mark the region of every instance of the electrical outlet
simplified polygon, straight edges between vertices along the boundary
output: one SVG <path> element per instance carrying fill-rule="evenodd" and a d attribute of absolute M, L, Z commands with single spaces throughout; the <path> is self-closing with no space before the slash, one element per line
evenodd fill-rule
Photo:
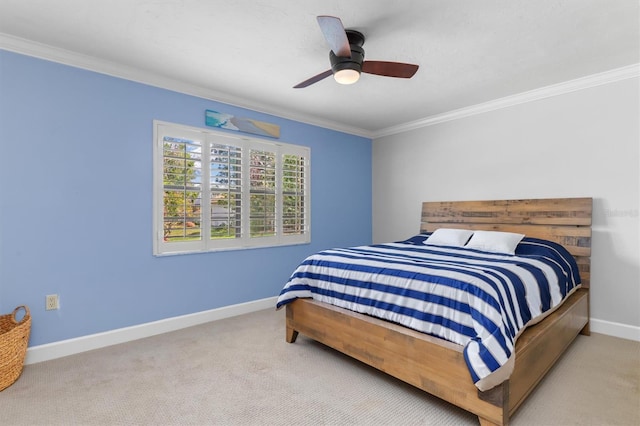
<path fill-rule="evenodd" d="M 57 294 L 52 294 L 54 295 L 47 295 L 46 298 L 46 310 L 55 310 L 59 309 L 59 298 Z"/>

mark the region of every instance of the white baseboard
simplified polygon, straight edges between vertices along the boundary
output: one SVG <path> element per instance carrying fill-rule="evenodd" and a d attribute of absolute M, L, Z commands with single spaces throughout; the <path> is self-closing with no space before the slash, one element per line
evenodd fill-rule
<path fill-rule="evenodd" d="M 590 318 L 590 332 L 598 333 L 635 341 L 640 341 L 640 327 L 602 320 Z"/>
<path fill-rule="evenodd" d="M 41 362 L 100 348 L 148 337 L 222 319 L 270 308 L 274 309 L 278 297 L 274 297 L 259 300 L 171 318 L 71 339 L 36 346 L 28 348 L 24 364 L 31 364 Z M 640 327 L 591 318 L 590 323 L 591 332 L 598 333 L 640 342 Z"/>
<path fill-rule="evenodd" d="M 25 364 L 33 364 L 104 347 L 127 342 L 189 327 L 204 323 L 271 308 L 275 309 L 277 297 L 273 297 L 254 301 L 166 319 L 138 325 L 80 337 L 36 346 L 28 348 L 25 359 Z"/>

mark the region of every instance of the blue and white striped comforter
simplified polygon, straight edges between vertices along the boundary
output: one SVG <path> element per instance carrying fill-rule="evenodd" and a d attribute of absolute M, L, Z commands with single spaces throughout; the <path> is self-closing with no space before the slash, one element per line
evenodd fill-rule
<path fill-rule="evenodd" d="M 310 256 L 299 265 L 281 292 L 277 302 L 277 309 L 297 298 L 309 298 L 390 321 L 464 346 L 464 355 L 473 381 L 480 390 L 487 390 L 507 379 L 513 370 L 515 340 L 526 326 L 537 322 L 560 305 L 569 294 L 580 286 L 580 278 L 575 260 L 561 245 L 544 240 L 525 238 L 518 246 L 515 256 L 489 253 L 471 249 L 436 246 L 422 244 L 429 234 L 422 234 L 402 242 L 326 250 Z"/>

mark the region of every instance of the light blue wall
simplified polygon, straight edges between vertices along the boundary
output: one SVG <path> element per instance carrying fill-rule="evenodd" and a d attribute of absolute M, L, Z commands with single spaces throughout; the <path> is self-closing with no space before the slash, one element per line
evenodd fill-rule
<path fill-rule="evenodd" d="M 371 140 L 104 75 L 0 50 L 0 313 L 11 312 L 15 306 L 27 303 L 33 316 L 31 346 L 255 300 L 277 295 L 297 263 L 310 253 L 329 247 L 371 243 Z M 152 257 L 152 120 L 156 119 L 204 128 L 204 109 L 211 109 L 281 125 L 281 141 L 311 147 L 312 242 L 308 245 L 164 257 Z M 59 293 L 61 308 L 55 312 L 44 310 L 45 295 Z"/>

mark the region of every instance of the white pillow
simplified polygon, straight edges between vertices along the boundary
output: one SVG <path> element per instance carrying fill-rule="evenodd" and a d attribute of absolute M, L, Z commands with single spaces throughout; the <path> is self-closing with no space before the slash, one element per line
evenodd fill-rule
<path fill-rule="evenodd" d="M 424 244 L 435 245 L 462 247 L 468 242 L 473 233 L 472 230 L 459 229 L 439 228 L 430 235 L 424 242 Z"/>
<path fill-rule="evenodd" d="M 465 247 L 489 252 L 514 255 L 516 247 L 525 235 L 516 233 L 493 231 L 475 231 L 472 237 L 466 245 Z"/>

